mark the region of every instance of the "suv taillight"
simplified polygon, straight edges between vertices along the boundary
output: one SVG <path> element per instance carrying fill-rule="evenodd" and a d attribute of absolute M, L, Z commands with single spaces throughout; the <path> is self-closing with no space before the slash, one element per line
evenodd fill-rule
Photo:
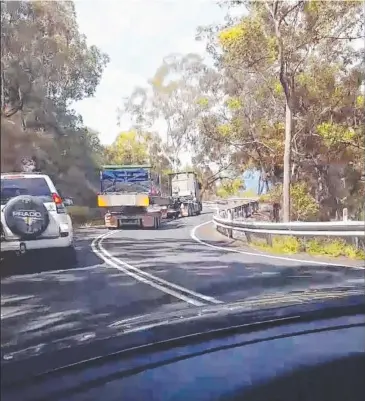
<path fill-rule="evenodd" d="M 61 197 L 56 193 L 52 193 L 52 197 L 54 202 L 56 206 L 57 213 L 65 213 L 66 211 L 66 210 Z"/>

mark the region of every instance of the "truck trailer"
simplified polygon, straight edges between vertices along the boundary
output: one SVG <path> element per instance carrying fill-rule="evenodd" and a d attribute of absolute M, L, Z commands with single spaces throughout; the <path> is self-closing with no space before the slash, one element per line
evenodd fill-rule
<path fill-rule="evenodd" d="M 189 171 L 191 172 L 178 172 L 169 174 L 169 193 L 173 203 L 175 205 L 180 209 L 179 213 L 181 217 L 191 216 L 200 214 L 202 210 L 201 193 L 201 185 L 198 181 L 196 173 Z"/>
<path fill-rule="evenodd" d="M 166 216 L 166 211 L 170 203 L 169 197 L 162 196 L 151 174 L 151 166 L 147 165 L 107 165 L 102 167 L 100 174 L 100 192 L 98 195 L 98 206 L 106 210 L 104 219 L 106 228 L 111 229 L 122 228 L 128 226 L 135 226 L 143 228 L 152 228 L 157 229 L 160 227 L 162 219 Z"/>

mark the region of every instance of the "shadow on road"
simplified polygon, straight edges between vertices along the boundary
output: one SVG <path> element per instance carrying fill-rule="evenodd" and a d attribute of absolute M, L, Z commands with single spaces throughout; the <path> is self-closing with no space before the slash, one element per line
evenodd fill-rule
<path fill-rule="evenodd" d="M 75 241 L 76 255 L 77 259 L 75 263 L 71 263 L 56 249 L 47 249 L 39 251 L 29 252 L 25 255 L 17 256 L 13 255 L 5 259 L 0 261 L 0 276 L 3 278 L 15 275 L 25 275 L 58 270 L 68 270 L 105 263 L 91 250 L 91 241 L 97 235 L 101 233 L 100 230 L 90 229 L 84 229 L 78 231 L 75 237 Z"/>
<path fill-rule="evenodd" d="M 31 355 L 46 354 L 51 349 L 62 349 L 92 342 L 97 339 L 113 336 L 121 333 L 119 322 L 136 316 L 185 308 L 192 306 L 150 286 L 139 282 L 116 269 L 104 265 L 90 249 L 90 238 L 95 237 L 92 231 L 84 230 L 77 242 L 79 265 L 73 269 L 55 269 L 53 265 L 38 274 L 31 273 L 1 278 L 1 318 L 2 354 L 13 355 L 12 358 L 26 358 Z M 267 259 L 247 259 L 244 255 L 232 254 L 200 245 L 190 239 L 172 238 L 167 231 L 158 238 L 149 238 L 139 241 L 131 236 L 111 237 L 104 241 L 103 246 L 115 256 L 148 273 L 200 293 L 214 297 L 225 302 L 264 297 L 269 298 L 281 293 L 292 294 L 308 289 L 347 288 L 354 286 L 364 286 L 364 272 L 347 268 L 333 267 L 297 263 L 287 264 Z"/>

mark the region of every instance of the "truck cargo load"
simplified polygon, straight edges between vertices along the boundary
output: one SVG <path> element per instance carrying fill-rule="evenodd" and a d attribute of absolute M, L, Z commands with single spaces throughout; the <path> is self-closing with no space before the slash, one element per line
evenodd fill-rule
<path fill-rule="evenodd" d="M 157 228 L 161 225 L 162 213 L 161 207 L 169 204 L 169 198 L 161 196 L 157 183 L 151 178 L 151 166 L 147 165 L 137 165 L 133 166 L 119 165 L 102 166 L 100 173 L 100 192 L 98 195 L 98 206 L 107 209 L 105 217 L 105 223 L 108 228 L 118 228 L 128 225 L 136 225 L 140 227 L 152 227 Z"/>

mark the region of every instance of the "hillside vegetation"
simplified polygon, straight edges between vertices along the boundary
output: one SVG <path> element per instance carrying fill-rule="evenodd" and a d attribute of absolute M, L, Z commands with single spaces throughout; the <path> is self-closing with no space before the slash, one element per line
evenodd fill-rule
<path fill-rule="evenodd" d="M 102 149 L 97 135 L 84 126 L 81 118 L 70 109 L 70 103 L 93 95 L 109 58 L 96 47 L 87 45 L 86 39 L 78 30 L 73 2 L 38 2 L 14 1 L 1 3 L 1 71 L 1 172 L 20 170 L 20 163 L 23 158 L 34 158 L 38 169 L 51 175 L 62 192 L 74 197 L 78 202 L 89 203 L 95 202 L 95 193 L 97 186 L 97 169 Z"/>

